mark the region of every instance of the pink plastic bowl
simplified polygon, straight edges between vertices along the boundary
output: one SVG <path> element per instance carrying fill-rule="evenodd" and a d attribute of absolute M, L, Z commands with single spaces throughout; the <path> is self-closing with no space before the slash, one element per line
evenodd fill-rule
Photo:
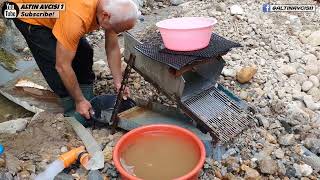
<path fill-rule="evenodd" d="M 191 51 L 200 49 L 205 48 L 209 44 L 213 28 L 213 27 L 217 22 L 216 18 L 194 17 L 185 17 L 181 18 L 176 18 L 164 20 L 157 23 L 156 24 L 160 31 L 165 47 L 168 49 L 176 51 Z"/>

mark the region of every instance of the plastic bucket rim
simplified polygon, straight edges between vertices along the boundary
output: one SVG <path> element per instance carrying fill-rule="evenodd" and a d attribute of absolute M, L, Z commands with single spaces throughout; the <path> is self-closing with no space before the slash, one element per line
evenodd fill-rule
<path fill-rule="evenodd" d="M 181 17 L 179 18 L 172 18 L 163 20 L 156 23 L 156 25 L 159 29 L 172 30 L 183 30 L 181 31 L 187 30 L 191 30 L 206 29 L 212 27 L 216 24 L 217 24 L 217 19 L 212 17 Z M 211 20 L 212 22 L 205 26 L 196 27 L 190 28 L 168 28 L 164 27 L 161 25 L 163 22 L 172 20 L 177 19 L 197 19 L 195 18 L 202 19 Z"/>
<path fill-rule="evenodd" d="M 198 162 L 194 168 L 191 171 L 184 175 L 173 180 L 186 180 L 190 178 L 191 178 L 199 173 L 205 161 L 206 154 L 204 145 L 202 142 L 195 134 L 188 130 L 184 128 L 175 125 L 167 124 L 158 124 L 154 125 L 146 125 L 132 130 L 127 133 L 122 137 L 120 139 L 115 146 L 113 153 L 113 159 L 116 169 L 119 171 L 120 175 L 131 180 L 143 180 L 139 178 L 131 175 L 122 167 L 120 160 L 120 159 L 117 158 L 121 156 L 119 150 L 122 145 L 127 138 L 133 134 L 138 133 L 142 131 L 143 132 L 146 130 L 156 128 L 156 127 L 161 128 L 168 128 L 173 130 L 177 130 L 184 133 L 192 139 L 196 143 L 200 150 L 200 157 Z"/>

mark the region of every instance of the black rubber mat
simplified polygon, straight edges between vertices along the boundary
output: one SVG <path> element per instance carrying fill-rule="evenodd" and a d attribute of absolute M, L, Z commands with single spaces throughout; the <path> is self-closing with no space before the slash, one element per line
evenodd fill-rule
<path fill-rule="evenodd" d="M 167 49 L 166 48 L 161 50 L 160 51 L 164 53 L 175 54 L 180 55 L 195 56 L 199 57 L 208 58 L 215 57 L 223 54 L 229 51 L 230 51 L 231 48 L 240 47 L 242 46 L 240 44 L 226 39 L 214 33 L 213 33 L 210 40 L 209 45 L 205 48 L 199 50 L 191 51 L 175 51 Z"/>
<path fill-rule="evenodd" d="M 202 60 L 203 58 L 198 59 L 200 58 L 199 57 L 193 56 L 177 55 L 165 53 L 161 53 L 160 50 L 159 46 L 155 46 L 146 44 L 142 44 L 135 47 L 137 50 L 146 56 L 161 63 L 163 63 L 175 69 L 179 70 L 183 67 L 197 60 Z"/>
<path fill-rule="evenodd" d="M 175 69 L 179 70 L 183 67 L 196 61 L 208 60 L 208 59 L 212 60 L 216 60 L 216 57 L 220 56 L 228 52 L 232 48 L 241 46 L 240 44 L 228 40 L 216 34 L 213 34 L 210 42 L 209 46 L 203 49 L 195 51 L 175 51 L 164 49 L 162 45 L 162 41 L 160 42 L 154 42 L 150 41 L 143 44 L 138 45 L 134 48 L 143 54 L 148 57 L 159 62 L 166 64 L 171 67 Z M 153 38 L 156 39 L 158 38 Z"/>

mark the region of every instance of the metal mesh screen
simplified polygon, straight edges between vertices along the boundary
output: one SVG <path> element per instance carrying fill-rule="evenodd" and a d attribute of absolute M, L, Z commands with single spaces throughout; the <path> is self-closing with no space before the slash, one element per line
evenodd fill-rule
<path fill-rule="evenodd" d="M 214 87 L 213 87 L 200 93 L 182 102 L 185 107 L 192 112 L 202 121 L 210 128 L 220 141 L 224 142 L 228 142 L 245 129 L 252 121 L 252 117 L 239 107 L 231 100 L 224 94 Z"/>

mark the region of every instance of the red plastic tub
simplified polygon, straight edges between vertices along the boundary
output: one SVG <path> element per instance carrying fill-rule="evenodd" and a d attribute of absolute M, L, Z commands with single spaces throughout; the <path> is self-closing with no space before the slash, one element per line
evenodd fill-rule
<path fill-rule="evenodd" d="M 198 179 L 199 173 L 203 166 L 205 159 L 206 154 L 205 153 L 205 148 L 203 144 L 199 138 L 193 133 L 183 128 L 172 125 L 161 124 L 157 125 L 153 125 L 143 126 L 135 129 L 131 131 L 126 134 L 119 140 L 114 149 L 113 154 L 113 159 L 115 166 L 119 172 L 121 176 L 122 180 L 142 180 L 131 175 L 125 171 L 120 162 L 121 153 L 123 152 L 125 148 L 133 142 L 144 134 L 147 133 L 157 132 L 158 133 L 173 133 L 178 136 L 186 138 L 193 143 L 200 149 L 196 150 L 200 153 L 198 162 L 192 171 L 181 177 L 174 179 L 177 180 L 194 180 Z"/>

